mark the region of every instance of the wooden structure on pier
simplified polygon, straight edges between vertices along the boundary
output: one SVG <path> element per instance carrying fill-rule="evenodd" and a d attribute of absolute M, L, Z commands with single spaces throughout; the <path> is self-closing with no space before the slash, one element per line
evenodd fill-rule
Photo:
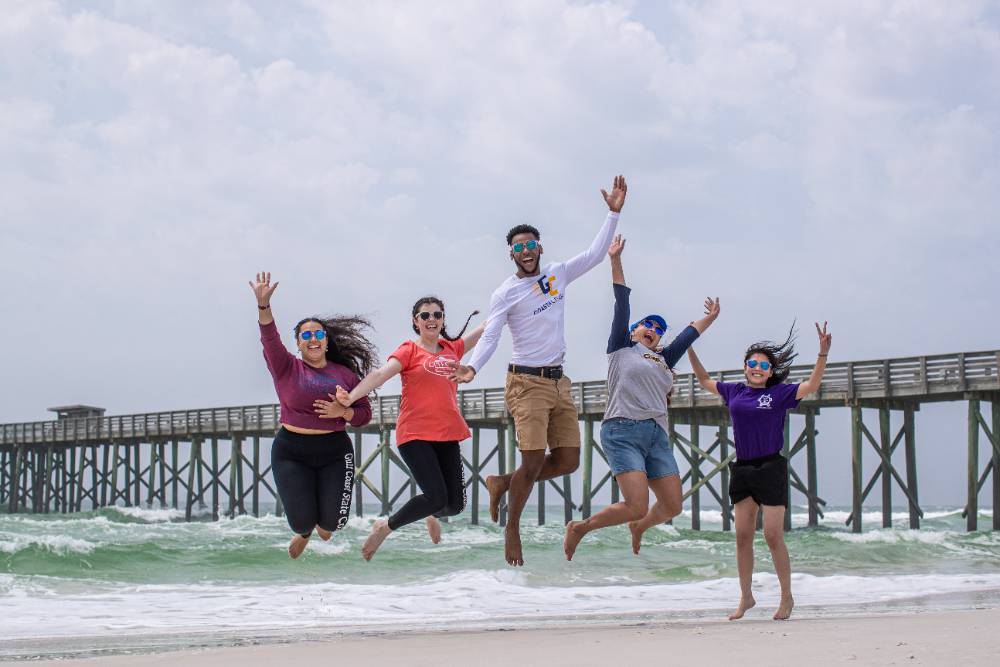
<path fill-rule="evenodd" d="M 270 439 L 278 426 L 278 405 L 263 405 L 111 416 L 92 406 L 57 407 L 58 420 L 0 425 L 0 505 L 12 512 L 70 512 L 111 505 L 158 505 L 184 509 L 189 519 L 196 507 L 211 507 L 213 516 L 258 513 L 263 490 L 273 495 L 270 467 L 261 460 L 261 438 Z M 993 508 L 1000 506 L 1000 354 L 999 350 L 828 364 L 821 391 L 801 403 L 786 424 L 785 454 L 789 459 L 790 493 L 801 495 L 808 507 L 809 525 L 816 525 L 825 505 L 817 487 L 815 418 L 821 409 L 844 408 L 851 414 L 852 512 L 848 522 L 854 531 L 862 531 L 862 507 L 876 486 L 881 490 L 882 526 L 892 526 L 892 488 L 897 486 L 907 500 L 910 528 L 918 528 L 922 515 L 918 492 L 914 415 L 925 402 L 967 401 L 967 528 L 977 530 L 979 492 L 991 481 Z M 678 455 L 690 465 L 682 480 L 692 512 L 692 527 L 699 530 L 702 493 L 708 493 L 723 509 L 723 530 L 732 527 L 726 496 L 729 464 L 735 457 L 727 411 L 716 396 L 705 393 L 689 373 L 678 376 L 671 402 L 670 438 Z M 460 407 L 473 432 L 471 443 L 464 443 L 471 521 L 478 524 L 486 471 L 509 472 L 516 466 L 516 441 L 500 387 L 459 391 Z M 400 398 L 394 395 L 373 401 L 373 421 L 363 429 L 353 431 L 356 467 L 355 508 L 360 516 L 369 494 L 384 514 L 416 489 L 391 441 Z M 607 459 L 594 433 L 602 418 L 607 395 L 605 381 L 575 383 L 573 390 L 584 432 L 580 472 L 537 485 L 538 521 L 545 522 L 546 491 L 560 496 L 566 521 L 576 513 L 589 517 L 594 496 L 609 483 L 613 502 L 619 493 L 609 471 L 596 479 L 594 458 Z M 863 456 L 867 450 L 879 463 L 871 479 L 863 480 Z M 742 368 L 713 374 L 717 380 L 742 381 Z M 812 366 L 793 367 L 789 382 L 803 381 Z M 393 467 L 406 474 L 393 490 Z M 898 469 L 896 451 L 902 445 L 903 465 Z M 994 512 L 992 529 L 1000 529 L 1000 515 Z M 574 501 L 573 480 L 578 480 L 579 498 Z M 981 445 L 987 446 L 984 466 L 980 460 Z M 367 442 L 377 440 L 366 452 Z"/>

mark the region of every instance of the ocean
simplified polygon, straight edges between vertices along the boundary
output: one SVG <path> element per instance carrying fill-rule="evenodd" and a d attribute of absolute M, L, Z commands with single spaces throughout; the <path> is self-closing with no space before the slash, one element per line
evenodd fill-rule
<path fill-rule="evenodd" d="M 36 657 L 76 657 L 194 647 L 317 639 L 341 633 L 375 633 L 443 629 L 491 629 L 565 623 L 676 621 L 696 622 L 724 617 L 738 600 L 734 534 L 722 532 L 719 510 L 701 512 L 703 531 L 690 530 L 690 513 L 648 532 L 640 556 L 632 555 L 627 527 L 613 527 L 587 535 L 571 563 L 563 557 L 561 520 L 536 527 L 534 516 L 526 513 L 523 531 L 526 565 L 515 569 L 503 563 L 503 530 L 494 524 L 470 525 L 466 514 L 445 525 L 441 544 L 432 545 L 421 522 L 394 533 L 369 564 L 359 553 L 374 518 L 355 518 L 327 543 L 314 537 L 302 558 L 292 562 L 285 551 L 290 534 L 284 519 L 272 515 L 186 522 L 178 510 L 117 507 L 70 515 L 0 515 L 0 660 Z M 921 531 L 908 531 L 902 508 L 893 518 L 897 528 L 848 533 L 845 508 L 830 508 L 819 527 L 809 529 L 804 508 L 795 508 L 787 539 L 792 561 L 796 617 L 1000 607 L 1000 532 L 967 533 L 958 508 L 926 509 Z M 763 536 L 758 537 L 755 594 L 759 605 L 747 618 L 769 618 L 778 599 L 778 589 Z M 864 525 L 881 525 L 880 512 L 865 512 Z M 992 512 L 981 511 L 981 525 L 990 526 Z M 561 516 L 561 507 L 549 510 L 549 519 Z"/>

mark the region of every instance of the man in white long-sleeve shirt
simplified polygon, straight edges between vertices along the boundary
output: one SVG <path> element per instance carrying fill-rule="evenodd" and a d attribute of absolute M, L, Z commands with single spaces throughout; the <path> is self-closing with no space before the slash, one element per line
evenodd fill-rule
<path fill-rule="evenodd" d="M 602 262 L 614 236 L 627 189 L 624 176 L 615 177 L 611 193 L 601 190 L 610 211 L 597 236 L 586 251 L 566 261 L 540 266 L 542 249 L 538 230 L 528 225 L 519 225 L 508 232 L 507 241 L 516 270 L 492 295 L 485 331 L 467 366 L 457 365 L 453 378 L 461 382 L 470 382 L 495 352 L 504 324 L 511 329 L 513 352 L 505 383 L 505 402 L 514 422 L 518 446 L 521 451 L 521 465 L 511 474 L 486 477 L 492 519 L 497 522 L 502 495 L 509 491 L 508 522 L 505 532 L 505 558 L 510 565 L 524 565 L 518 524 L 520 517 L 535 482 L 574 472 L 579 465 L 580 439 L 577 412 L 570 393 L 571 382 L 562 369 L 565 354 L 564 315 L 566 287 L 573 281 Z"/>

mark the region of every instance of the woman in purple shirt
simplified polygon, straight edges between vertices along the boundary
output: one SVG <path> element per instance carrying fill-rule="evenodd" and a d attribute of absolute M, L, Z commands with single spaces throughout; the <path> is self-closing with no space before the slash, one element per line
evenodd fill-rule
<path fill-rule="evenodd" d="M 314 413 L 313 401 L 334 394 L 338 385 L 351 389 L 359 383 L 359 376 L 366 374 L 376 366 L 375 350 L 360 332 L 370 324 L 361 317 L 305 318 L 295 325 L 294 333 L 301 358 L 292 355 L 283 345 L 270 308 L 270 299 L 278 284 L 270 282 L 270 273 L 262 272 L 250 285 L 257 299 L 261 339 L 265 359 L 280 402 L 280 427 L 274 438 L 271 451 L 271 465 L 277 493 L 283 504 L 288 522 L 295 534 L 287 549 L 293 560 L 302 553 L 314 529 L 325 540 L 347 523 L 352 496 L 354 473 L 353 447 L 346 431 L 347 423 L 359 428 L 371 420 L 371 406 L 366 396 L 347 408 L 336 404 L 334 419 L 323 419 Z"/>
<path fill-rule="evenodd" d="M 729 495 L 734 506 L 738 571 L 742 598 L 729 620 L 739 619 L 756 604 L 751 589 L 754 557 L 753 548 L 758 510 L 763 507 L 764 534 L 773 560 L 781 591 L 781 600 L 773 619 L 782 621 L 790 617 L 794 605 L 790 585 L 790 562 L 783 535 L 783 528 L 788 496 L 788 462 L 780 453 L 784 445 L 784 425 L 787 411 L 797 406 L 800 399 L 819 390 L 832 340 L 825 321 L 822 329 L 816 324 L 820 349 L 816 363 L 808 379 L 800 384 L 785 384 L 795 353 L 791 334 L 781 345 L 766 341 L 753 344 L 747 349 L 744 359 L 745 383 L 728 383 L 712 380 L 692 348 L 688 350 L 689 360 L 701 387 L 720 396 L 728 408 L 732 422 L 737 460 L 731 467 Z"/>

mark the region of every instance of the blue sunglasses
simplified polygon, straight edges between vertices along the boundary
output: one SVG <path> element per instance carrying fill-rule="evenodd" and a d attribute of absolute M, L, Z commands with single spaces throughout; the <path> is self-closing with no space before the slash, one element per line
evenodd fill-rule
<path fill-rule="evenodd" d="M 314 332 L 310 331 L 302 331 L 299 335 L 300 339 L 304 341 L 310 341 L 315 335 L 315 340 L 320 341 L 326 339 L 326 334 L 325 330 L 319 330 Z"/>
<path fill-rule="evenodd" d="M 755 369 L 759 366 L 761 370 L 766 371 L 770 369 L 771 365 L 768 361 L 762 361 L 758 362 L 757 360 L 751 359 L 746 361 L 746 366 L 751 369 Z"/>
<path fill-rule="evenodd" d="M 514 253 L 518 254 L 524 251 L 525 247 L 529 250 L 536 250 L 538 246 L 538 241 L 534 240 L 530 240 L 526 242 L 515 243 L 511 246 Z"/>

